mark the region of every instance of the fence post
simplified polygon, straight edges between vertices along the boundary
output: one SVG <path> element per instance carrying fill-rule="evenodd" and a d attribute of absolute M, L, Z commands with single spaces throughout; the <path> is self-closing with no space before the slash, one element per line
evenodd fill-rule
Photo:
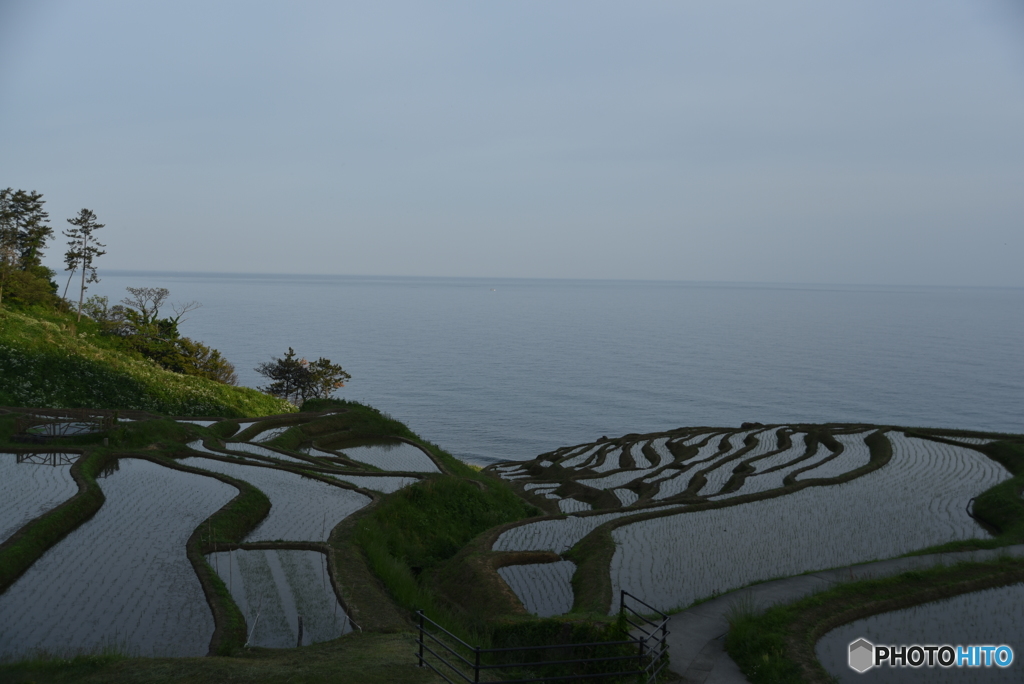
<path fill-rule="evenodd" d="M 422 609 L 417 611 L 419 616 L 419 649 L 418 651 L 419 667 L 424 667 L 424 614 Z"/>
<path fill-rule="evenodd" d="M 475 646 L 475 651 L 474 681 L 475 684 L 478 684 L 480 680 L 480 659 L 481 651 L 479 646 Z"/>
<path fill-rule="evenodd" d="M 661 627 L 661 646 L 659 656 L 659 661 L 663 658 L 667 652 L 667 618 L 662 620 Z"/>

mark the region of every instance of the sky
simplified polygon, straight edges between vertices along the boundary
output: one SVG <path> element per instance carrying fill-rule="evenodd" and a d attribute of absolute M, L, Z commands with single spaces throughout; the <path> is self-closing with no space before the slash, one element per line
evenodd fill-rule
<path fill-rule="evenodd" d="M 1024 276 L 1024 4 L 1018 0 L 920 0 L 637 2 L 518 0 L 514 2 L 191 2 L 0 0 L 0 186 L 42 191 L 57 230 L 83 206 L 97 212 L 108 253 L 96 263 L 103 269 L 424 276 L 627 279 L 1023 287 Z M 49 248 L 48 265 L 62 270 L 62 237 Z"/>

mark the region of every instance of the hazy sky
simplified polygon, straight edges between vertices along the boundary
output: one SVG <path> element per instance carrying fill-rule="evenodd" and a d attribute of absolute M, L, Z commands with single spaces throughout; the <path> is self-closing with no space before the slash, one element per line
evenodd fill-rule
<path fill-rule="evenodd" d="M 636 2 L 190 2 L 0 0 L 0 185 L 43 191 L 55 226 L 87 206 L 105 223 L 105 268 L 202 271 L 1024 286 L 1024 2 L 1017 0 L 920 0 Z M 50 247 L 50 265 L 60 267 L 63 242 Z"/>

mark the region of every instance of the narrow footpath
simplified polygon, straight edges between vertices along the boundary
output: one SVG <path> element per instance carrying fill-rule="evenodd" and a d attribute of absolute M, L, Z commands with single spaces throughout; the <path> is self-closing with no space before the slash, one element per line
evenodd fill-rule
<path fill-rule="evenodd" d="M 728 630 L 727 616 L 732 606 L 751 607 L 760 613 L 774 605 L 791 602 L 811 594 L 826 590 L 839 583 L 885 577 L 942 564 L 951 565 L 961 562 L 976 562 L 992 560 L 1004 554 L 1024 558 L 1024 544 L 997 549 L 937 554 L 900 558 L 857 565 L 765 582 L 729 593 L 673 615 L 668 624 L 669 634 L 670 669 L 681 677 L 686 684 L 744 684 L 748 681 L 724 649 L 724 638 Z"/>

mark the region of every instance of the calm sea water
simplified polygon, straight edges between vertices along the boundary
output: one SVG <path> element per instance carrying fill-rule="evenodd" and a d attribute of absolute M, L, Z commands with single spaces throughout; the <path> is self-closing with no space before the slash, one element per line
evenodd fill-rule
<path fill-rule="evenodd" d="M 609 436 L 697 425 L 737 426 L 742 422 L 844 421 L 1024 432 L 1024 289 L 858 287 L 667 282 L 470 279 L 109 272 L 89 292 L 120 300 L 126 286 L 168 287 L 172 301 L 199 300 L 203 305 L 182 326 L 183 333 L 218 348 L 236 366 L 242 385 L 263 384 L 253 367 L 293 347 L 300 356 L 330 358 L 354 376 L 338 396 L 370 403 L 408 424 L 415 431 L 471 463 L 530 458 L 547 450 Z"/>

